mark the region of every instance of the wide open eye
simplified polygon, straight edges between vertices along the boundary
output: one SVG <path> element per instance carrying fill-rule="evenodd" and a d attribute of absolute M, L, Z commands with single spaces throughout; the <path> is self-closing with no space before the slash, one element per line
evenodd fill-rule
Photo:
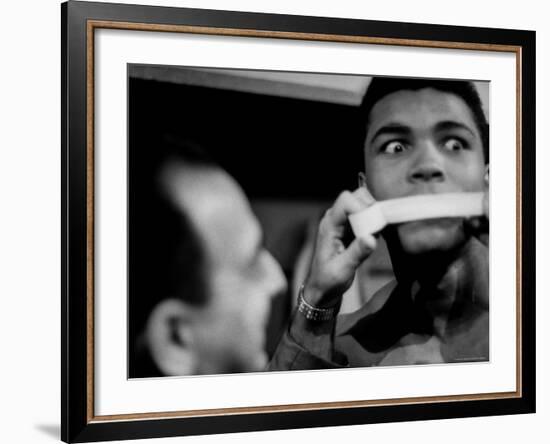
<path fill-rule="evenodd" d="M 454 137 L 450 137 L 446 139 L 445 140 L 443 144 L 443 148 L 449 151 L 459 151 L 463 150 L 468 149 L 468 144 L 463 140 L 459 138 Z"/>
<path fill-rule="evenodd" d="M 385 144 L 381 147 L 380 152 L 390 154 L 398 154 L 403 152 L 407 150 L 408 149 L 408 145 L 401 141 L 397 140 L 393 140 Z"/>

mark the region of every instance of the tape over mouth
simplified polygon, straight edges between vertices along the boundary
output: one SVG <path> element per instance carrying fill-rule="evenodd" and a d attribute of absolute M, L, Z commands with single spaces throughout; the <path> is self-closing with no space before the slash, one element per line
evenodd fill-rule
<path fill-rule="evenodd" d="M 376 202 L 362 211 L 347 216 L 356 237 L 362 237 L 375 234 L 379 232 L 388 225 L 428 219 L 449 218 L 466 218 L 484 215 L 483 202 L 484 192 L 470 192 L 466 193 L 453 193 L 418 195 Z"/>

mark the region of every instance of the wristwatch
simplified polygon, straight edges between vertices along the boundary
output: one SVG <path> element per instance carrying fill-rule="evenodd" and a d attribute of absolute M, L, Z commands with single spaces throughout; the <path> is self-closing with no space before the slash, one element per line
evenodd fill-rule
<path fill-rule="evenodd" d="M 336 305 L 332 307 L 324 308 L 319 308 L 312 305 L 307 302 L 304 297 L 305 284 L 302 284 L 299 289 L 298 296 L 298 311 L 307 319 L 313 321 L 327 321 L 335 318 L 337 314 L 338 310 Z"/>

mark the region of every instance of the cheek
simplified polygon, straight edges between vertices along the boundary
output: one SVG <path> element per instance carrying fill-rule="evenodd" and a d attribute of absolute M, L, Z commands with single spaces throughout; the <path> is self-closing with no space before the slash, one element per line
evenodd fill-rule
<path fill-rule="evenodd" d="M 404 194 L 403 185 L 405 183 L 406 169 L 403 164 L 398 164 L 388 165 L 384 162 L 380 162 L 375 160 L 370 160 L 365 172 L 366 176 L 367 187 L 372 195 L 376 200 L 385 200 L 400 197 Z"/>
<path fill-rule="evenodd" d="M 480 191 L 484 189 L 486 185 L 485 178 L 485 166 L 480 162 L 463 162 L 451 165 L 451 167 L 447 168 L 447 174 L 451 181 L 460 189 L 464 191 Z"/>
<path fill-rule="evenodd" d="M 241 322 L 243 326 L 254 339 L 262 341 L 269 317 L 269 313 L 270 303 L 268 299 L 258 294 L 251 294 L 244 303 L 241 312 Z"/>
<path fill-rule="evenodd" d="M 262 329 L 267 322 L 268 315 L 270 304 L 269 298 L 265 296 L 265 292 L 261 283 L 247 277 L 239 276 L 230 273 L 226 278 L 218 282 L 218 307 L 219 311 L 226 319 L 226 325 L 230 327 L 241 335 L 250 336 L 251 334 L 257 336 L 262 334 Z"/>

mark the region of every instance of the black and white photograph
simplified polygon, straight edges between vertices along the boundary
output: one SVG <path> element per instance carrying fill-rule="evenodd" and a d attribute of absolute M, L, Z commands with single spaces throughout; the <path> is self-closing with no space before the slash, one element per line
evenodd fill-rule
<path fill-rule="evenodd" d="M 64 239 L 62 309 L 62 438 L 68 442 L 229 433 L 526 413 L 535 411 L 534 272 L 534 125 L 534 33 L 529 31 L 439 25 L 146 6 L 69 2 L 62 7 L 63 55 L 63 171 Z"/>
<path fill-rule="evenodd" d="M 382 76 L 136 64 L 128 64 L 128 378 L 134 378 L 401 366 L 479 363 L 490 362 L 489 245 L 489 154 L 490 82 L 481 80 Z"/>
<path fill-rule="evenodd" d="M 1 207 L 0 240 L 2 313 L 1 442 L 25 444 L 111 442 L 210 444 L 315 444 L 388 443 L 459 444 L 492 441 L 500 444 L 547 443 L 550 417 L 550 321 L 550 280 L 545 279 L 550 261 L 550 180 L 546 130 L 550 116 L 550 29 L 544 1 L 526 0 L 514 4 L 463 0 L 456 5 L 434 0 L 380 2 L 292 0 L 34 0 L 3 3 L 0 156 Z"/>

